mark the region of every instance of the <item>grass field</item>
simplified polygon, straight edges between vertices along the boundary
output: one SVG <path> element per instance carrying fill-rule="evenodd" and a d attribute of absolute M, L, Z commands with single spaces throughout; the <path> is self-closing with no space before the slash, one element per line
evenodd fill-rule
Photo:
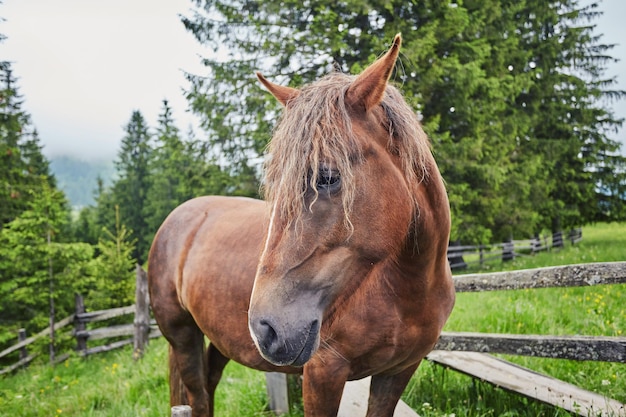
<path fill-rule="evenodd" d="M 169 417 L 167 370 L 167 347 L 163 338 L 152 341 L 144 358 L 134 363 L 131 350 L 125 349 L 84 359 L 74 357 L 55 367 L 40 363 L 9 377 L 0 377 L 0 416 L 47 416 L 130 417 L 140 416 Z M 445 330 L 545 334 L 570 334 L 623 336 L 626 329 L 626 285 L 614 285 L 579 288 L 549 289 L 458 294 L 456 306 Z M 544 416 L 570 416 L 567 412 L 529 400 L 426 362 L 420 367 L 402 398 L 423 417 Z M 517 269 L 564 264 L 626 260 L 626 224 L 589 225 L 583 229 L 583 241 L 575 246 L 567 245 L 565 249 L 521 258 L 507 264 L 491 263 L 488 270 Z M 508 360 L 614 398 L 626 403 L 626 365 L 541 359 L 508 356 Z M 216 415 L 221 416 L 269 416 L 263 374 L 231 363 L 227 368 L 218 389 Z M 302 416 L 301 410 L 294 410 L 291 416 Z"/>

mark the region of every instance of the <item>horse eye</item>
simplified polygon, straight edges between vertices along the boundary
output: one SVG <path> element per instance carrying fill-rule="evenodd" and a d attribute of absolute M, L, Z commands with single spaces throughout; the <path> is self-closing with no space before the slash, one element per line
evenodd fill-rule
<path fill-rule="evenodd" d="M 317 180 L 316 185 L 317 190 L 320 191 L 335 192 L 340 188 L 341 178 L 340 174 L 338 172 L 334 172 L 330 170 L 320 170 Z"/>

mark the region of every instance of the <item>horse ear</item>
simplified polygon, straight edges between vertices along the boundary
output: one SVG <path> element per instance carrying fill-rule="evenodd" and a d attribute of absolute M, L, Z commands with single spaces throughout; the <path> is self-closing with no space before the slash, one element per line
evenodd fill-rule
<path fill-rule="evenodd" d="M 292 99 L 297 97 L 300 92 L 298 89 L 293 88 L 279 85 L 271 82 L 264 77 L 260 72 L 256 72 L 256 75 L 259 80 L 278 101 L 284 106 L 286 106 L 287 102 Z"/>
<path fill-rule="evenodd" d="M 352 106 L 363 109 L 368 110 L 379 104 L 383 99 L 387 83 L 390 77 L 396 62 L 398 56 L 401 43 L 401 35 L 397 34 L 390 49 L 380 58 L 362 72 L 356 79 L 349 88 L 346 94 L 346 99 Z"/>

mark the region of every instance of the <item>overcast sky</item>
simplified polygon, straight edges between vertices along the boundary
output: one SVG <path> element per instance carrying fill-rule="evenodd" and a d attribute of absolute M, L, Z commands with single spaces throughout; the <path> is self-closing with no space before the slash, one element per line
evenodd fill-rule
<path fill-rule="evenodd" d="M 198 54 L 208 54 L 183 27 L 178 14 L 187 14 L 192 4 L 191 0 L 0 0 L 0 16 L 7 20 L 0 25 L 0 32 L 9 38 L 0 46 L 0 60 L 11 60 L 25 106 L 39 132 L 45 155 L 50 157 L 62 154 L 76 155 L 88 159 L 114 157 L 132 111 L 138 109 L 144 114 L 150 126 L 155 126 L 163 98 L 170 100 L 178 126 L 185 132 L 195 118 L 187 112 L 187 103 L 181 91 L 188 86 L 182 71 L 202 73 Z M 609 67 L 608 76 L 618 75 L 620 89 L 626 90 L 626 27 L 623 20 L 626 13 L 626 0 L 603 0 L 600 7 L 605 13 L 597 22 L 597 32 L 604 34 L 601 42 L 620 44 L 610 52 L 622 61 Z M 618 117 L 626 117 L 626 100 L 610 104 Z M 614 138 L 624 138 L 626 128 Z"/>

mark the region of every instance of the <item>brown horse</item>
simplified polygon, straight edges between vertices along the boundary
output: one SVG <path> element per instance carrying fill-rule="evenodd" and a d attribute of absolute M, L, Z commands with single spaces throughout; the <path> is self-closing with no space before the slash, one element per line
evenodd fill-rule
<path fill-rule="evenodd" d="M 214 392 L 225 365 L 231 359 L 257 370 L 302 373 L 305 416 L 336 416 L 345 382 L 372 375 L 367 416 L 392 416 L 403 390 L 422 359 L 433 348 L 454 304 L 454 290 L 446 254 L 450 227 L 449 206 L 443 182 L 418 119 L 396 88 L 387 84 L 399 52 L 401 37 L 397 35 L 390 50 L 357 77 L 333 73 L 299 90 L 274 84 L 257 74 L 262 84 L 285 106 L 269 147 L 265 171 L 265 202 L 246 198 L 202 197 L 188 201 L 172 212 L 156 235 L 148 258 L 151 305 L 162 332 L 170 344 L 170 381 L 172 405 L 188 401 L 195 417 L 212 416 Z M 204 334 L 211 342 L 204 349 Z"/>

